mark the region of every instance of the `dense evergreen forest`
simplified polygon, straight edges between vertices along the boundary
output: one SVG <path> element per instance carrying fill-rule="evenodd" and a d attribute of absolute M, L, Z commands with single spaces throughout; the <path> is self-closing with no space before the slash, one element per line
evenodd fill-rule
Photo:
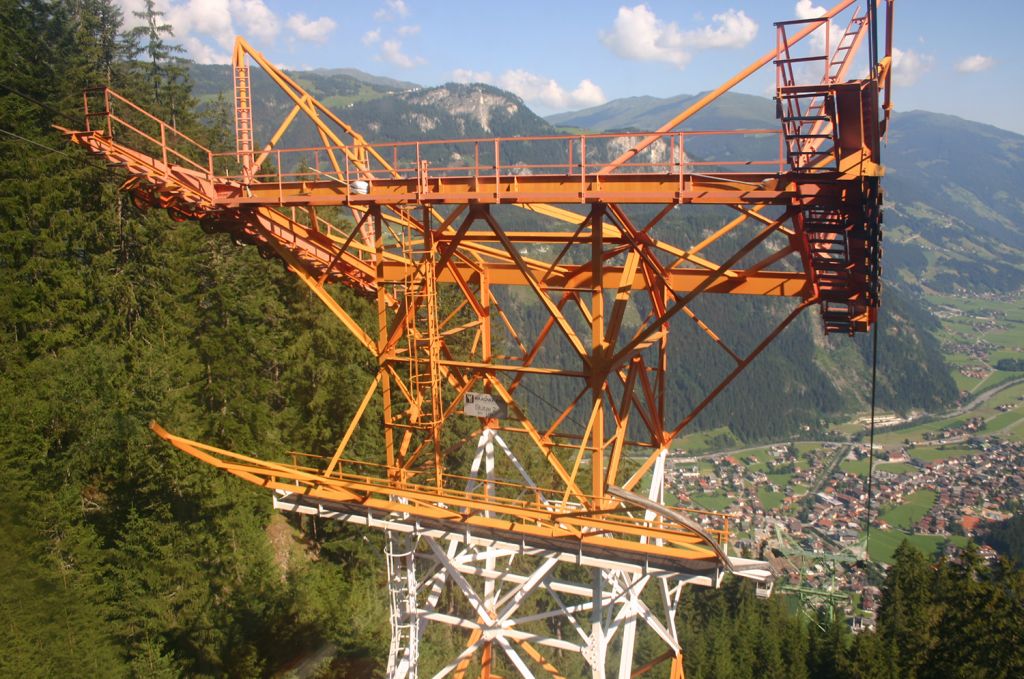
<path fill-rule="evenodd" d="M 0 56 L 5 66 L 0 88 L 0 319 L 0 483 L 4 489 L 0 614 L 6 639 L 0 646 L 0 676 L 257 676 L 282 668 L 305 650 L 329 640 L 346 655 L 379 657 L 387 643 L 386 601 L 375 595 L 382 577 L 376 544 L 333 525 L 316 527 L 316 540 L 272 517 L 267 496 L 193 463 L 156 442 L 146 426 L 151 419 L 173 422 L 183 432 L 238 449 L 283 449 L 282 441 L 323 453 L 367 378 L 348 339 L 281 267 L 268 265 L 253 250 L 203 235 L 194 224 L 176 224 L 159 211 L 140 213 L 118 190 L 118 178 L 102 163 L 68 146 L 52 125 L 79 127 L 82 88 L 106 82 L 215 147 L 228 126 L 194 118 L 186 73 L 177 60 L 161 18 L 152 13 L 143 29 L 123 34 L 120 13 L 109 1 L 25 2 L 3 0 Z"/>
<path fill-rule="evenodd" d="M 253 677 L 283 674 L 307 653 L 326 648 L 339 658 L 319 676 L 354 677 L 380 673 L 389 638 L 379 537 L 332 523 L 299 522 L 272 514 L 267 495 L 168 449 L 145 426 L 153 419 L 172 423 L 183 434 L 235 449 L 327 451 L 362 394 L 371 366 L 361 363 L 351 341 L 281 267 L 225 239 L 204 236 L 194 224 L 177 224 L 158 211 L 140 212 L 118 190 L 118 180 L 103 164 L 66 145 L 52 125 L 77 126 L 82 88 L 106 82 L 214 148 L 227 148 L 225 108 L 211 105 L 198 117 L 171 33 L 151 3 L 142 28 L 124 32 L 120 12 L 110 0 L 0 0 L 0 222 L 0 466 L 2 546 L 0 553 L 0 677 Z M 878 633 L 849 637 L 843 624 L 810 624 L 781 598 L 761 602 L 735 580 L 720 592 L 688 591 L 682 618 L 689 677 L 1011 677 L 1024 675 L 1024 575 L 1001 564 L 989 570 L 969 551 L 960 563 L 930 562 L 905 544 L 886 580 Z M 429 638 L 424 661 L 454 649 L 458 639 Z"/>
<path fill-rule="evenodd" d="M 980 538 L 981 542 L 990 545 L 1001 554 L 1005 554 L 1020 564 L 1024 564 L 1024 518 L 1018 510 L 1012 518 L 992 524 Z"/>

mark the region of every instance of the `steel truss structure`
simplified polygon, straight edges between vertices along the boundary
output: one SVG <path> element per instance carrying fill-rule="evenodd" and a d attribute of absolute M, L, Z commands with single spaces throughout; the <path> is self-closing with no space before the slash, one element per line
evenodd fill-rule
<path fill-rule="evenodd" d="M 599 677 L 610 662 L 620 677 L 637 676 L 667 661 L 673 674 L 682 674 L 682 653 L 675 615 L 684 585 L 718 587 L 727 570 L 721 566 L 643 563 L 620 559 L 614 552 L 596 555 L 566 552 L 555 542 L 543 546 L 506 536 L 453 530 L 449 524 L 422 521 L 409 514 L 375 514 L 339 504 L 325 503 L 299 493 L 278 490 L 274 508 L 386 530 L 392 638 L 387 669 L 390 677 L 416 677 L 419 639 L 428 623 L 448 625 L 469 632 L 466 649 L 436 673 L 463 676 L 476 655 L 481 675 L 490 675 L 494 655 L 499 652 L 526 678 L 541 673 L 562 676 L 551 653 L 580 654 Z M 496 485 L 496 452 L 513 460 L 515 455 L 496 430 L 486 428 L 479 438 L 467 490 L 478 488 L 487 496 Z M 763 561 L 733 557 L 725 559 L 733 573 L 759 582 L 759 594 L 769 595 L 773 575 Z M 654 522 L 664 501 L 665 451 L 655 463 L 644 521 Z M 668 650 L 634 667 L 634 650 L 638 624 L 652 630 Z M 454 615 L 441 609 L 440 594 L 449 584 L 472 615 Z M 528 475 L 522 476 L 523 485 L 539 492 Z M 554 636 L 550 630 L 568 631 L 571 637 Z M 524 602 L 530 601 L 532 613 L 521 613 Z M 569 565 L 559 575 L 558 566 Z"/>
<path fill-rule="evenodd" d="M 619 634 L 619 677 L 637 673 L 630 649 L 640 619 L 669 647 L 664 656 L 673 677 L 682 677 L 682 655 L 672 618 L 680 584 L 716 585 L 727 571 L 771 585 L 763 565 L 728 556 L 728 516 L 665 506 L 662 488 L 666 452 L 689 424 L 807 307 L 819 305 L 826 333 L 856 334 L 872 327 L 879 302 L 881 207 L 879 146 L 890 108 L 892 0 L 885 2 L 885 55 L 877 47 L 879 0 L 862 9 L 845 0 L 818 19 L 778 23 L 776 48 L 655 132 L 372 144 L 239 37 L 233 56 L 236 150 L 215 154 L 106 87 L 85 92 L 85 130 L 67 132 L 71 140 L 128 172 L 124 187 L 140 207 L 158 207 L 284 262 L 375 360 L 377 368 L 333 455 L 276 462 L 199 443 L 152 426 L 157 434 L 191 456 L 275 492 L 278 506 L 386 529 L 393 634 L 391 675 L 415 676 L 419 632 L 429 620 L 467 629 L 466 650 L 445 669 L 463 672 L 471 659 L 489 669 L 497 647 L 522 674 L 558 671 L 536 646 L 582 652 L 597 676 L 604 676 L 608 639 Z M 776 69 L 779 129 L 680 132 L 682 123 L 769 63 Z M 682 325 L 721 352 L 729 364 L 683 412 L 671 397 L 673 370 L 703 371 L 670 352 L 669 330 Z M 520 631 L 516 603 L 543 588 L 553 597 L 552 616 L 574 621 L 580 640 L 555 642 L 538 631 Z M 762 323 L 750 323 L 741 337 L 724 337 L 703 314 L 706 299 L 766 299 Z M 292 107 L 263 146 L 256 143 L 252 62 Z M 681 233 L 668 216 L 678 207 L 716 206 L 734 215 L 704 233 Z M 445 583 L 464 593 L 469 612 L 450 621 L 431 604 Z M 553 580 L 552 568 L 570 562 L 593 570 L 590 586 Z M 376 318 L 363 322 L 336 291 L 341 285 L 370 300 Z M 356 431 L 384 424 L 380 450 L 353 450 Z M 751 146 L 750 157 L 716 157 L 714 144 L 725 139 Z M 847 80 L 859 48 L 868 42 L 867 78 Z M 660 623 L 639 595 L 646 586 L 659 592 L 664 604 Z M 304 134 L 320 143 L 295 149 L 284 143 Z M 384 421 L 366 421 L 376 398 Z M 590 598 L 582 604 L 558 603 L 569 595 Z M 813 42 L 809 57 L 794 46 Z M 577 616 L 590 615 L 588 633 Z"/>

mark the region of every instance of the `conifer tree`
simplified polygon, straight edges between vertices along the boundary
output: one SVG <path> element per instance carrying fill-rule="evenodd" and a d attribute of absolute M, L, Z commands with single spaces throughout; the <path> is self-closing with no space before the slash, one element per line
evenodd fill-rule
<path fill-rule="evenodd" d="M 153 97 L 147 101 L 154 108 L 152 112 L 167 119 L 176 129 L 192 117 L 193 103 L 191 97 L 188 73 L 183 63 L 184 50 L 179 44 L 167 42 L 167 38 L 173 38 L 173 27 L 164 21 L 165 13 L 156 9 L 155 0 L 145 0 L 145 9 L 133 12 L 134 16 L 144 22 L 127 32 L 131 43 L 132 59 L 142 59 L 144 78 Z"/>
<path fill-rule="evenodd" d="M 925 664 L 934 641 L 933 622 L 930 597 L 933 575 L 923 555 L 905 539 L 894 553 L 894 560 L 882 589 L 882 599 L 879 612 L 879 634 L 884 644 L 896 650 L 896 663 L 901 676 L 913 679 Z"/>

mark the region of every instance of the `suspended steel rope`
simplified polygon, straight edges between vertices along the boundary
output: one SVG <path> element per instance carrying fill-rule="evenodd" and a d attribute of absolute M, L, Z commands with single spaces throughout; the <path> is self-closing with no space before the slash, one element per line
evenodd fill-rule
<path fill-rule="evenodd" d="M 4 129 L 0 129 L 0 133 L 12 138 L 71 159 L 100 169 L 107 170 L 106 166 L 87 157 L 72 155 L 63 151 Z M 61 119 L 71 122 L 77 125 L 79 121 L 55 108 L 1 82 L 0 89 L 1 89 L 22 99 Z"/>
<path fill-rule="evenodd" d="M 40 101 L 33 97 L 24 93 L 5 83 L 0 83 L 0 89 L 19 97 L 37 106 L 58 118 L 60 118 L 76 126 L 82 122 L 78 119 L 73 117 L 68 114 L 57 109 L 51 105 Z"/>
<path fill-rule="evenodd" d="M 878 326 L 881 319 L 876 317 L 872 333 L 872 366 L 869 431 L 869 468 L 867 477 L 866 526 L 865 551 L 867 552 L 870 538 L 872 501 L 872 494 L 874 459 L 875 412 L 876 404 L 877 376 L 878 341 Z"/>
<path fill-rule="evenodd" d="M 872 332 L 872 366 L 869 431 L 869 466 L 866 484 L 866 505 L 865 556 L 870 560 L 870 555 L 868 550 L 870 542 L 871 516 L 873 500 L 874 441 L 877 381 L 878 329 L 880 318 L 876 316 Z M 867 13 L 869 25 L 868 39 L 869 43 L 869 72 L 873 75 L 877 75 L 878 61 L 878 38 L 877 3 L 873 0 L 867 0 Z"/>
<path fill-rule="evenodd" d="M 108 168 L 100 163 L 85 157 L 79 157 L 22 136 L 4 129 L 0 129 L 0 133 L 19 141 L 35 146 L 51 153 L 55 153 L 75 161 L 106 171 Z"/>

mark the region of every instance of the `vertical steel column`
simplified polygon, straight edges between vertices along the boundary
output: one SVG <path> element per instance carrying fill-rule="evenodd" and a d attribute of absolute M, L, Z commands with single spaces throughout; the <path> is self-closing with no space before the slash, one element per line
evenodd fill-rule
<path fill-rule="evenodd" d="M 604 262 L 603 255 L 603 225 L 604 205 L 598 204 L 591 209 L 591 266 L 592 270 L 591 297 L 591 349 L 589 359 L 590 384 L 594 406 L 594 416 L 592 430 L 592 444 L 593 448 L 591 457 L 592 491 L 597 507 L 602 507 L 605 487 L 605 472 L 604 451 L 605 443 L 604 392 L 606 387 L 607 365 L 605 338 L 604 290 L 603 281 Z"/>
<path fill-rule="evenodd" d="M 252 181 L 255 172 L 254 163 L 254 151 L 251 84 L 249 67 L 247 61 L 246 53 L 236 45 L 233 57 L 233 82 L 235 113 L 236 147 L 237 159 L 241 164 L 243 181 Z"/>

